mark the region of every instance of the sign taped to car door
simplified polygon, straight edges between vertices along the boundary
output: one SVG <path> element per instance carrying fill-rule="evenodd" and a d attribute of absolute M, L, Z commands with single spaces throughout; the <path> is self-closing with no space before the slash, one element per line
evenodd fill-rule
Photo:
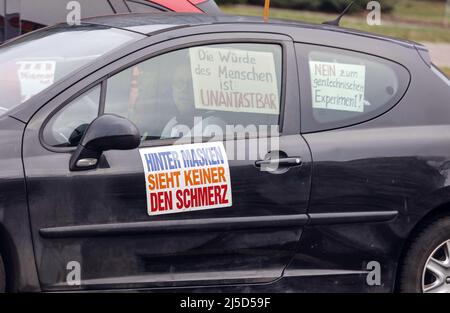
<path fill-rule="evenodd" d="M 229 165 L 225 149 L 222 142 L 205 143 L 169 146 L 139 149 L 144 169 L 147 199 L 147 211 L 150 216 L 200 210 L 222 208 L 232 206 L 232 196 Z"/>

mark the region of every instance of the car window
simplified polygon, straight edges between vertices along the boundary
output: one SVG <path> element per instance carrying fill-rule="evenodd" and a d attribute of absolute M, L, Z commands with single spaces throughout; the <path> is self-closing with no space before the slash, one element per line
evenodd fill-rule
<path fill-rule="evenodd" d="M 434 73 L 448 85 L 450 86 L 450 79 L 444 72 L 439 69 L 436 65 L 432 64 L 431 68 Z"/>
<path fill-rule="evenodd" d="M 145 37 L 136 33 L 99 25 L 84 25 L 73 27 L 61 24 L 57 26 L 37 31 L 16 39 L 0 46 L 0 95 L 0 116 L 8 110 L 30 99 L 45 89 L 57 83 L 74 72 L 125 44 Z"/>
<path fill-rule="evenodd" d="M 410 78 L 409 73 L 404 67 L 394 62 L 373 56 L 355 52 L 338 49 L 305 45 L 299 45 L 301 79 L 307 88 L 303 88 L 305 101 L 302 106 L 302 130 L 306 132 L 337 128 L 351 125 L 371 119 L 389 110 L 400 100 L 408 87 Z"/>
<path fill-rule="evenodd" d="M 161 10 L 150 5 L 130 0 L 126 0 L 126 3 L 129 8 L 131 12 L 138 13 L 144 13 L 161 12 Z"/>
<path fill-rule="evenodd" d="M 158 56 L 120 72 L 108 80 L 105 107 L 105 113 L 114 113 L 127 118 L 134 122 L 140 130 L 144 140 L 178 138 L 187 136 L 194 137 L 211 137 L 249 133 L 260 133 L 278 127 L 280 114 L 281 99 L 282 49 L 280 45 L 262 44 L 220 44 L 183 49 Z"/>
<path fill-rule="evenodd" d="M 77 146 L 90 123 L 98 116 L 100 99 L 101 87 L 98 86 L 78 97 L 65 106 L 53 116 L 47 124 L 44 129 L 43 135 L 45 143 L 54 147 L 73 147 Z"/>
<path fill-rule="evenodd" d="M 68 14 L 73 10 L 68 9 L 68 4 L 73 4 L 73 0 L 21 0 L 21 20 L 45 25 L 51 25 L 66 22 Z M 80 15 L 81 18 L 86 18 L 98 16 L 115 14 L 107 0 L 76 0 L 81 10 Z M 49 14 L 49 8 L 51 8 L 51 14 Z M 21 33 L 25 33 L 23 29 Z"/>
<path fill-rule="evenodd" d="M 123 0 L 109 0 L 109 1 L 114 8 L 114 9 L 118 14 L 123 13 L 129 13 L 130 11 L 125 3 L 125 1 Z"/>

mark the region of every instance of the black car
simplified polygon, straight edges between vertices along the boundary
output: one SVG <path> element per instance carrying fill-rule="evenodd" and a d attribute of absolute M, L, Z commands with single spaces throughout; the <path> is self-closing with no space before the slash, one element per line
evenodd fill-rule
<path fill-rule="evenodd" d="M 213 0 L 79 0 L 75 1 L 69 0 L 2 0 L 0 3 L 0 43 L 15 37 L 46 26 L 73 20 L 76 16 L 71 13 L 80 8 L 80 18 L 87 18 L 115 14 L 138 13 L 161 12 L 167 11 L 201 13 L 210 13 L 217 14 L 221 11 Z"/>
<path fill-rule="evenodd" d="M 0 248 L 5 270 L 0 270 L 6 290 L 24 292 L 90 290 L 207 290 L 261 292 L 420 292 L 449 291 L 450 211 L 450 81 L 432 65 L 427 51 L 422 45 L 331 26 L 272 21 L 268 24 L 257 18 L 170 13 L 125 15 L 88 19 L 78 26 L 57 25 L 25 35 L 0 47 Z"/>

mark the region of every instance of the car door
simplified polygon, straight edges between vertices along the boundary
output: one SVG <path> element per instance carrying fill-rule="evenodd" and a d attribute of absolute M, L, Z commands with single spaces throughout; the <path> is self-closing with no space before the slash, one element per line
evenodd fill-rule
<path fill-rule="evenodd" d="M 298 80 L 293 44 L 290 38 L 281 35 L 248 33 L 218 33 L 191 36 L 155 44 L 120 60 L 65 91 L 37 112 L 24 133 L 23 154 L 36 259 L 40 280 L 44 290 L 122 288 L 144 288 L 222 285 L 241 283 L 266 283 L 278 279 L 293 255 L 307 219 L 306 213 L 311 181 L 311 160 L 309 148 L 299 133 L 300 115 Z M 83 131 L 98 114 L 114 114 L 123 116 L 134 122 L 141 132 L 142 142 L 139 149 L 124 151 L 106 151 L 93 170 L 69 171 L 69 161 Z M 214 149 L 215 154 L 190 156 L 186 167 L 213 167 L 219 160 L 222 168 L 222 191 L 208 193 L 217 183 L 200 174 L 194 178 L 209 196 L 180 185 L 173 184 L 173 160 L 160 158 L 192 150 Z M 155 163 L 163 173 L 156 179 L 152 172 Z M 167 191 L 172 191 L 177 195 L 169 199 Z M 201 108 L 200 101 L 209 106 L 207 110 Z M 223 65 L 222 57 L 233 63 Z"/>

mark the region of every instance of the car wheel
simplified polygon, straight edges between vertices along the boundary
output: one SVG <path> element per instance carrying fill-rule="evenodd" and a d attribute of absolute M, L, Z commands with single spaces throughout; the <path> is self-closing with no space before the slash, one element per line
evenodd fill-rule
<path fill-rule="evenodd" d="M 0 257 L 0 293 L 4 293 L 6 289 L 6 280 L 5 269 L 2 257 L 1 258 L 1 254 Z"/>
<path fill-rule="evenodd" d="M 414 240 L 404 258 L 400 280 L 400 292 L 409 293 L 450 293 L 450 217 L 445 217 L 437 220 L 425 227 Z"/>

